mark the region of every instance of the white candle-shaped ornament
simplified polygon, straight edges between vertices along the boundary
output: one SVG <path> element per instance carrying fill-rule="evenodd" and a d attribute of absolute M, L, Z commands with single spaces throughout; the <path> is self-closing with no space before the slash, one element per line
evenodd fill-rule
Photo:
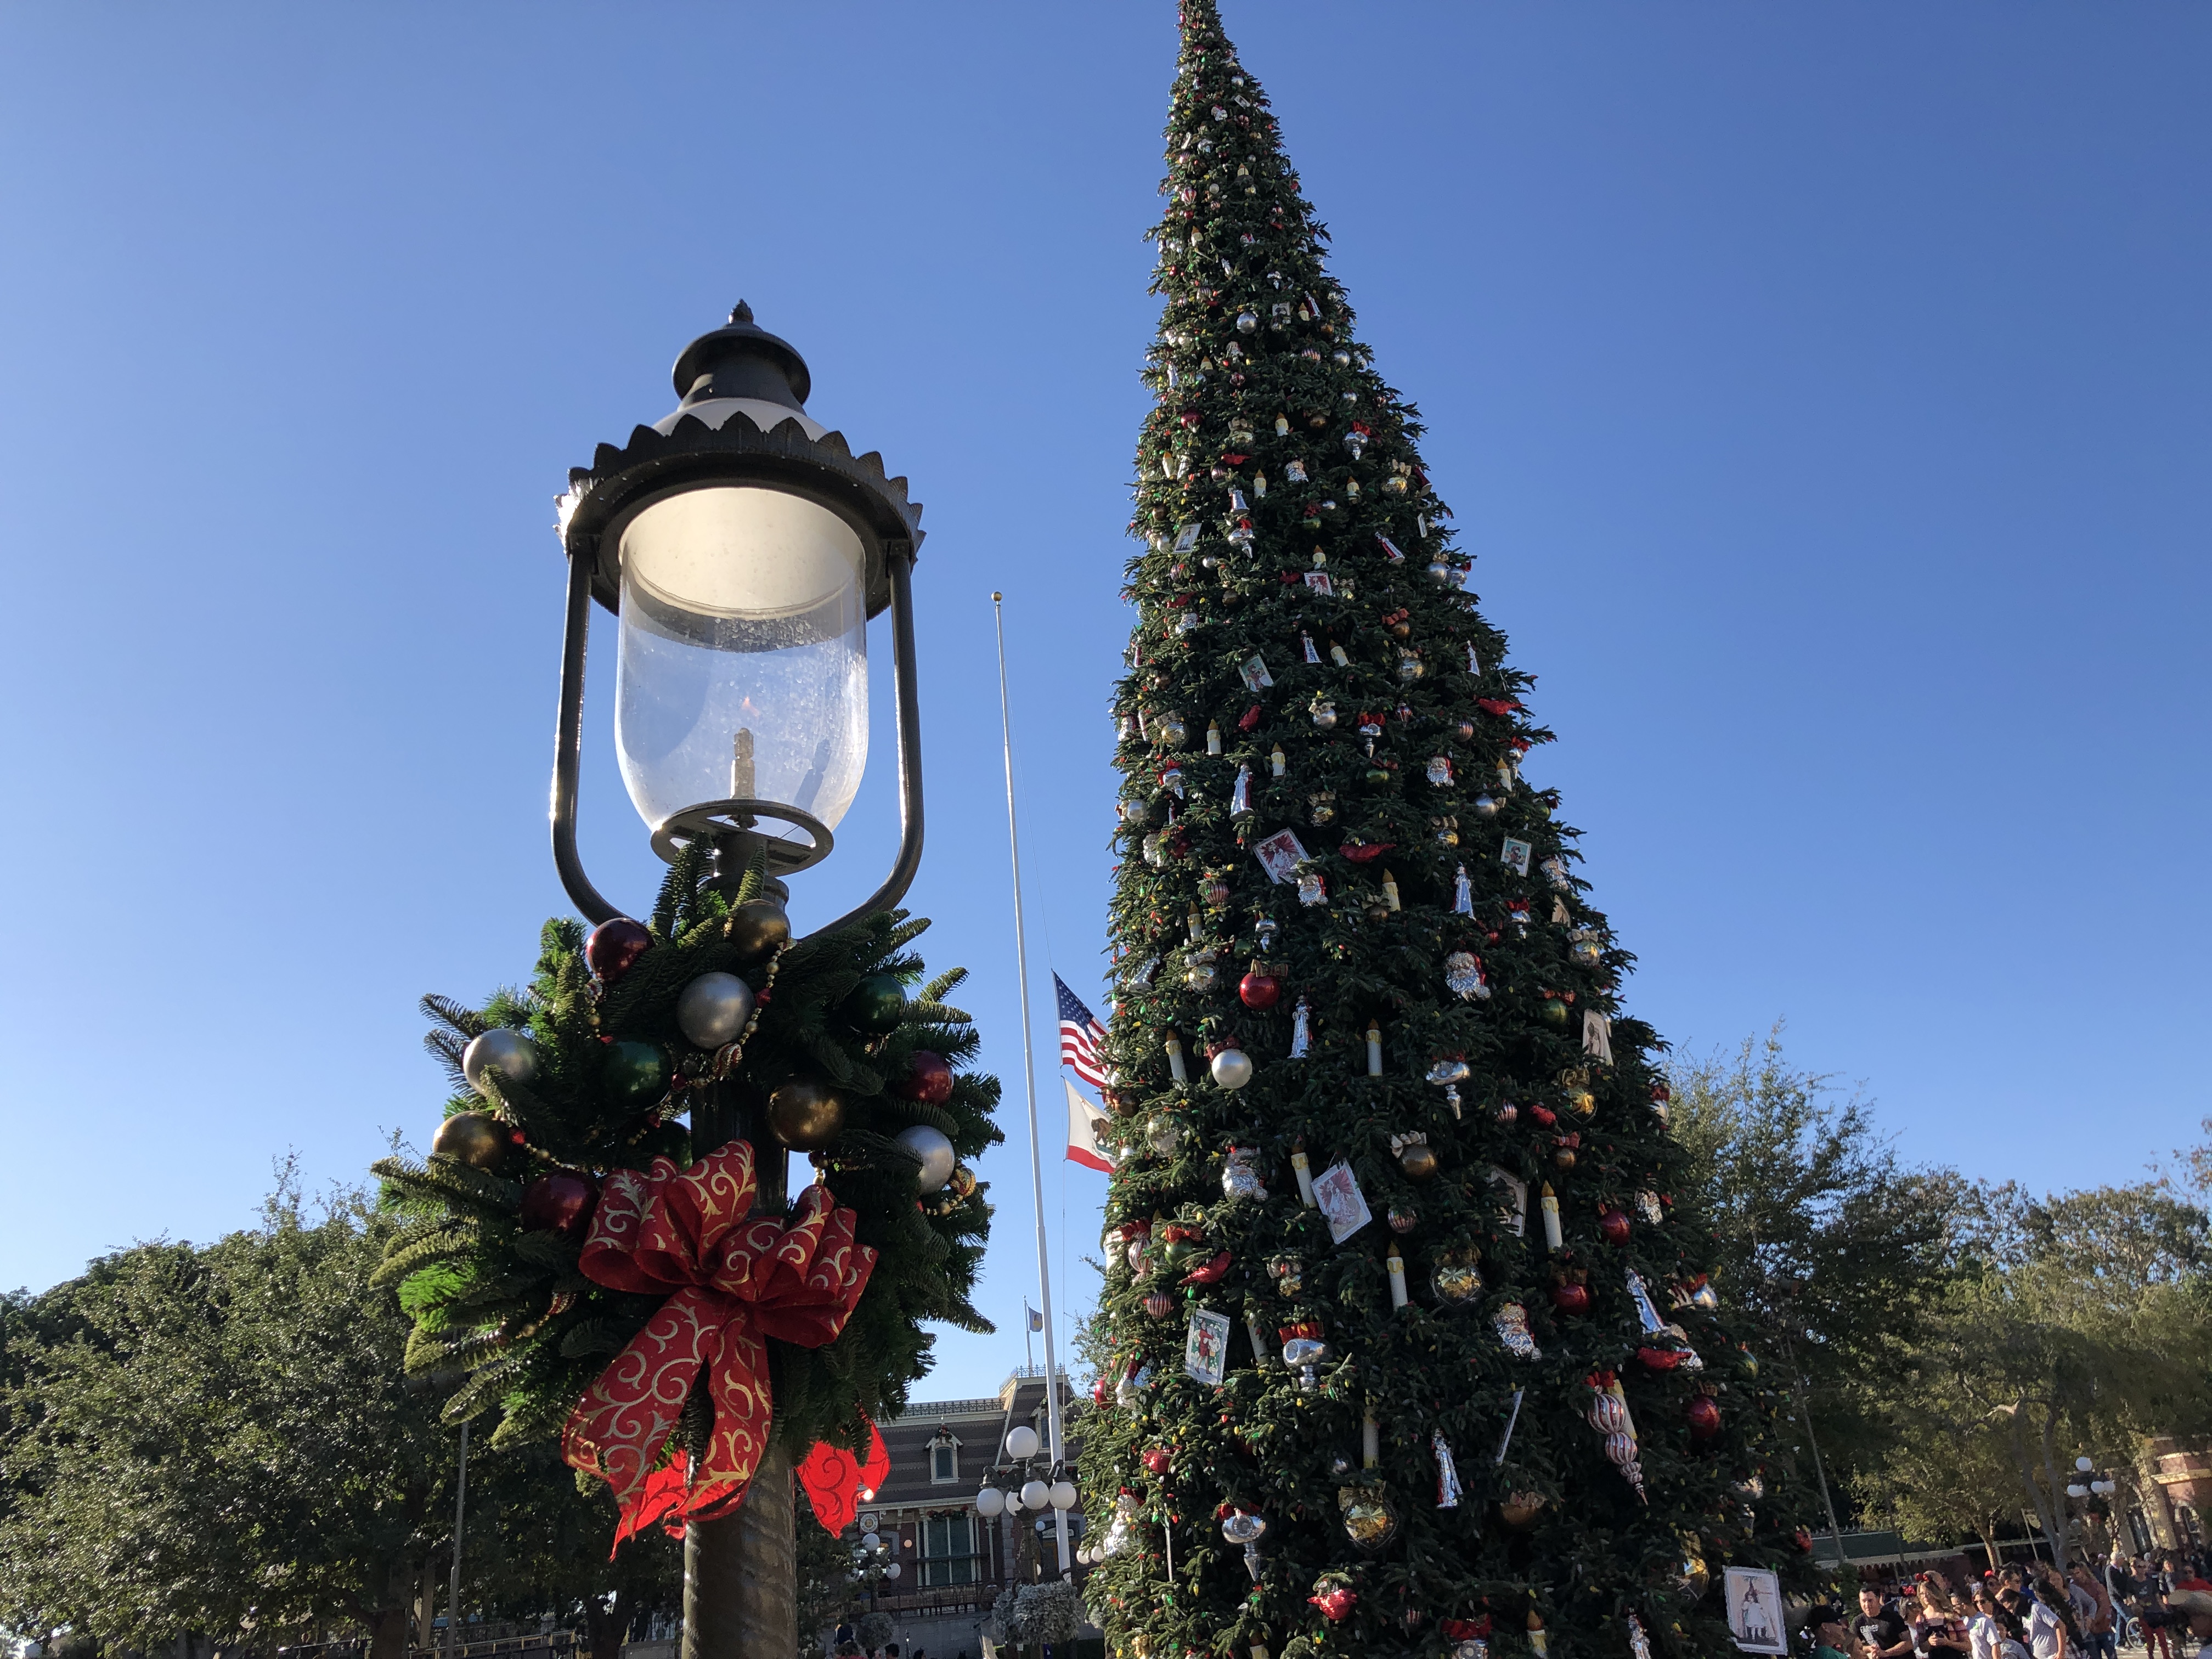
<path fill-rule="evenodd" d="M 1248 1310 L 1245 1317 L 1245 1324 L 1255 1364 L 1263 1364 L 1270 1356 L 1263 1332 L 1255 1312 Z"/>
<path fill-rule="evenodd" d="M 1314 1192 L 1310 1161 L 1307 1154 L 1301 1147 L 1291 1153 L 1291 1163 L 1302 1204 L 1304 1207 L 1317 1207 Z"/>
<path fill-rule="evenodd" d="M 1540 1206 L 1547 1245 L 1549 1251 L 1557 1252 L 1564 1249 L 1559 1201 L 1553 1189 L 1547 1182 L 1541 1189 Z"/>
<path fill-rule="evenodd" d="M 1395 913 L 1401 911 L 1401 907 L 1400 892 L 1393 873 L 1386 868 L 1382 879 L 1382 892 L 1389 909 Z"/>
<path fill-rule="evenodd" d="M 1368 1076 L 1379 1076 L 1382 1074 L 1382 1038 L 1378 1024 L 1371 1020 L 1365 1035 Z"/>
<path fill-rule="evenodd" d="M 1206 751 L 1209 756 L 1219 756 L 1223 751 L 1222 732 L 1217 721 L 1210 720 L 1206 732 Z"/>
<path fill-rule="evenodd" d="M 1370 1402 L 1364 1410 L 1362 1425 L 1362 1449 L 1363 1467 L 1370 1469 L 1379 1464 L 1379 1426 Z"/>
<path fill-rule="evenodd" d="M 1527 1616 L 1527 1633 L 1529 1648 L 1538 1659 L 1548 1659 L 1548 1644 L 1547 1633 L 1539 1615 L 1532 1611 Z"/>
<path fill-rule="evenodd" d="M 1178 1036 L 1170 1032 L 1164 1040 L 1164 1047 L 1169 1060 L 1172 1081 L 1177 1085 L 1188 1085 L 1188 1077 L 1182 1046 Z"/>
<path fill-rule="evenodd" d="M 1393 1310 L 1403 1309 L 1407 1304 L 1407 1295 L 1405 1264 L 1398 1246 L 1394 1242 L 1388 1249 L 1385 1263 Z"/>
<path fill-rule="evenodd" d="M 1280 779 L 1285 775 L 1286 765 L 1285 756 L 1278 743 L 1272 748 L 1270 758 L 1272 775 L 1274 778 Z"/>

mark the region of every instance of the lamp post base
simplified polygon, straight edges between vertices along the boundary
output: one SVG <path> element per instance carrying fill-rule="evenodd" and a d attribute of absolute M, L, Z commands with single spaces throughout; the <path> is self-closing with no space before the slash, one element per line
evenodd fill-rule
<path fill-rule="evenodd" d="M 737 1511 L 717 1519 L 690 1522 L 685 1534 L 682 1659 L 794 1659 L 798 1648 L 792 1467 L 787 1453 L 773 1449 L 765 1455 Z"/>

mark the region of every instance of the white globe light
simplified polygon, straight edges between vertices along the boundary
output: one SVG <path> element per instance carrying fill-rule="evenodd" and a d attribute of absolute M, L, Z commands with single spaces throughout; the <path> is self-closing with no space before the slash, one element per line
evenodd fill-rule
<path fill-rule="evenodd" d="M 871 1530 L 864 1533 L 861 1537 L 860 1543 L 866 1548 L 872 1550 L 880 1547 L 882 1541 L 880 1535 L 878 1532 Z"/>
<path fill-rule="evenodd" d="M 1079 1496 L 1074 1483 L 1066 1479 L 1053 1483 L 1049 1492 L 1049 1502 L 1054 1510 L 1064 1510 L 1073 1509 Z"/>
<path fill-rule="evenodd" d="M 902 1570 L 900 1563 L 895 1561 L 884 1569 L 886 1578 L 896 1579 L 900 1577 Z"/>
<path fill-rule="evenodd" d="M 1040 1443 L 1039 1438 L 1034 1429 L 1025 1425 L 1014 1427 L 1007 1436 L 1006 1449 L 1010 1456 L 1018 1459 L 1027 1458 L 1036 1455 Z"/>
<path fill-rule="evenodd" d="M 2093 1460 L 2085 1455 L 2076 1458 L 2075 1465 L 2077 1471 L 2087 1473 L 2094 1468 Z"/>
<path fill-rule="evenodd" d="M 1051 1488 L 1042 1480 L 1033 1479 L 1024 1484 L 1020 1493 L 1024 1509 L 1027 1510 L 1042 1510 L 1050 1502 Z"/>
<path fill-rule="evenodd" d="M 2088 1496 L 2088 1488 L 2079 1483 L 2069 1483 L 2065 1490 L 2068 1497 L 2078 1499 Z"/>
<path fill-rule="evenodd" d="M 1021 1497 L 1018 1492 L 1008 1491 L 1004 1495 L 1004 1511 L 1010 1516 L 1018 1514 L 1023 1507 Z"/>
<path fill-rule="evenodd" d="M 975 1503 L 978 1514 L 985 1518 L 994 1518 L 1004 1512 L 1006 1506 L 1006 1494 L 1000 1488 L 987 1486 L 977 1492 Z"/>

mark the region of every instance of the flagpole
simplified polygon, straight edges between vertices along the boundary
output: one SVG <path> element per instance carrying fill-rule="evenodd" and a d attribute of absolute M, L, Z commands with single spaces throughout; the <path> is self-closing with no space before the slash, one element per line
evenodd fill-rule
<path fill-rule="evenodd" d="M 1045 1206 L 1042 1180 L 1041 1135 L 1036 1095 L 1012 752 L 1011 719 L 1004 643 L 1002 592 L 993 592 L 1000 690 L 1019 991 L 1036 1222 L 1037 1255 L 1044 1341 L 1049 1454 L 1056 1471 L 1064 1461 L 1061 1413 L 1054 1349 L 1054 1325 L 1050 1286 Z M 1066 1510 L 1055 1509 L 1056 1540 L 1061 1577 L 1072 1580 L 1071 1542 Z"/>

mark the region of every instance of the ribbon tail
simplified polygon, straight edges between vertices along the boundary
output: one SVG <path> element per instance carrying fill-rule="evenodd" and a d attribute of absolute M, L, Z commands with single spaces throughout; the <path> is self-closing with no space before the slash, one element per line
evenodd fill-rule
<path fill-rule="evenodd" d="M 720 1331 L 720 1353 L 707 1374 L 714 1419 L 705 1456 L 696 1469 L 686 1512 L 695 1516 L 725 1504 L 734 1508 L 756 1471 L 767 1448 L 773 1407 L 766 1344 L 749 1314 L 732 1317 Z"/>
<path fill-rule="evenodd" d="M 890 1471 L 890 1455 L 878 1426 L 864 1416 L 869 1437 L 866 1455 L 857 1459 L 852 1451 L 824 1442 L 817 1443 L 796 1470 L 819 1522 L 833 1537 L 842 1534 L 857 1517 L 860 1491 L 879 1487 Z"/>
<path fill-rule="evenodd" d="M 623 1514 L 617 1543 L 649 1522 L 645 1510 L 659 1494 L 647 1495 L 659 1455 L 702 1368 L 725 1348 L 717 1323 L 718 1299 L 694 1289 L 672 1297 L 578 1401 L 562 1430 L 562 1455 L 568 1464 L 607 1480 Z"/>

